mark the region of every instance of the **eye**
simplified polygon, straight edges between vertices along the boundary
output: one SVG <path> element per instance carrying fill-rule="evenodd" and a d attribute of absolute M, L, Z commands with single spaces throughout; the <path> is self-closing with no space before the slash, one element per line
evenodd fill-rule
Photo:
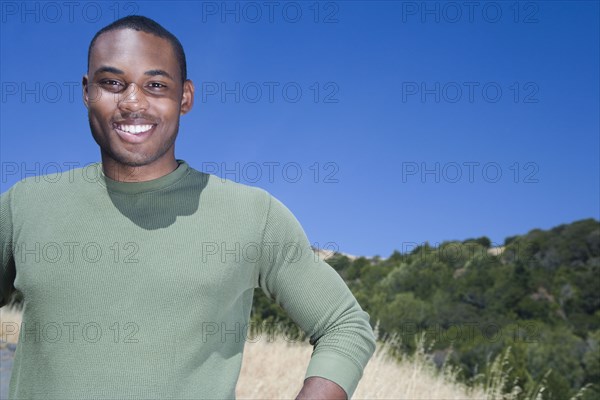
<path fill-rule="evenodd" d="M 120 82 L 116 80 L 110 79 L 107 79 L 100 81 L 99 85 L 106 89 L 111 91 L 116 92 L 120 91 L 124 89 L 124 85 Z"/>
<path fill-rule="evenodd" d="M 167 86 L 159 82 L 150 82 L 148 86 L 153 89 L 163 89 L 167 87 Z"/>

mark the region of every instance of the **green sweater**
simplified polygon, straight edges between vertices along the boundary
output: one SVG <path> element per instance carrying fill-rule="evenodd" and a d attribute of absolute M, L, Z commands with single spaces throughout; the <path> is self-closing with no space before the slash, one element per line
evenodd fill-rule
<path fill-rule="evenodd" d="M 260 287 L 264 293 L 282 307 L 308 336 L 314 348 L 305 377 L 320 376 L 339 384 L 351 397 L 376 346 L 368 315 L 333 268 L 316 257 L 300 224 L 283 204 L 263 189 L 251 187 L 195 170 L 180 159 L 178 168 L 168 175 L 147 182 L 125 183 L 106 178 L 99 163 L 66 172 L 21 180 L 0 197 L 0 307 L 16 288 L 22 292 L 25 304 L 22 324 L 17 327 L 19 338 L 9 390 L 9 398 L 46 399 L 233 399 L 240 370 L 245 341 L 268 340 L 269 336 L 262 326 L 254 336 L 248 329 L 254 289 Z M 9 332 L 16 327 L 4 326 Z M 303 377 L 298 377 L 299 390 Z"/>

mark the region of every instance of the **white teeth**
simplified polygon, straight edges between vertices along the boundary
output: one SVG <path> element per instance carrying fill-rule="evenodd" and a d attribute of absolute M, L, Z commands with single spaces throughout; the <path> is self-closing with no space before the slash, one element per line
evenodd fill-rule
<path fill-rule="evenodd" d="M 148 131 L 152 128 L 152 125 L 117 125 L 117 129 L 133 134 L 137 134 Z"/>

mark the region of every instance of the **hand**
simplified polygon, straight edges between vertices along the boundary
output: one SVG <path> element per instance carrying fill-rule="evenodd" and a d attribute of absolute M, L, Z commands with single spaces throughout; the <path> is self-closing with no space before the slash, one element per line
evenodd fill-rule
<path fill-rule="evenodd" d="M 315 376 L 305 379 L 304 384 L 300 392 L 296 397 L 296 400 L 347 400 L 346 392 L 337 384 L 327 379 L 320 377 Z"/>

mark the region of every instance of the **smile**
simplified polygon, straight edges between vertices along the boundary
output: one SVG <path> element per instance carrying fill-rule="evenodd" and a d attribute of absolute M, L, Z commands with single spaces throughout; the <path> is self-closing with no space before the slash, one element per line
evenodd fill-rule
<path fill-rule="evenodd" d="M 156 124 L 146 124 L 148 123 L 136 124 L 113 123 L 113 127 L 115 131 L 121 139 L 125 142 L 133 144 L 137 144 L 141 143 L 145 141 L 151 136 L 155 129 Z"/>
<path fill-rule="evenodd" d="M 120 130 L 124 132 L 136 135 L 138 134 L 147 132 L 152 129 L 154 125 L 147 124 L 145 125 L 128 125 L 116 124 L 115 128 Z"/>

